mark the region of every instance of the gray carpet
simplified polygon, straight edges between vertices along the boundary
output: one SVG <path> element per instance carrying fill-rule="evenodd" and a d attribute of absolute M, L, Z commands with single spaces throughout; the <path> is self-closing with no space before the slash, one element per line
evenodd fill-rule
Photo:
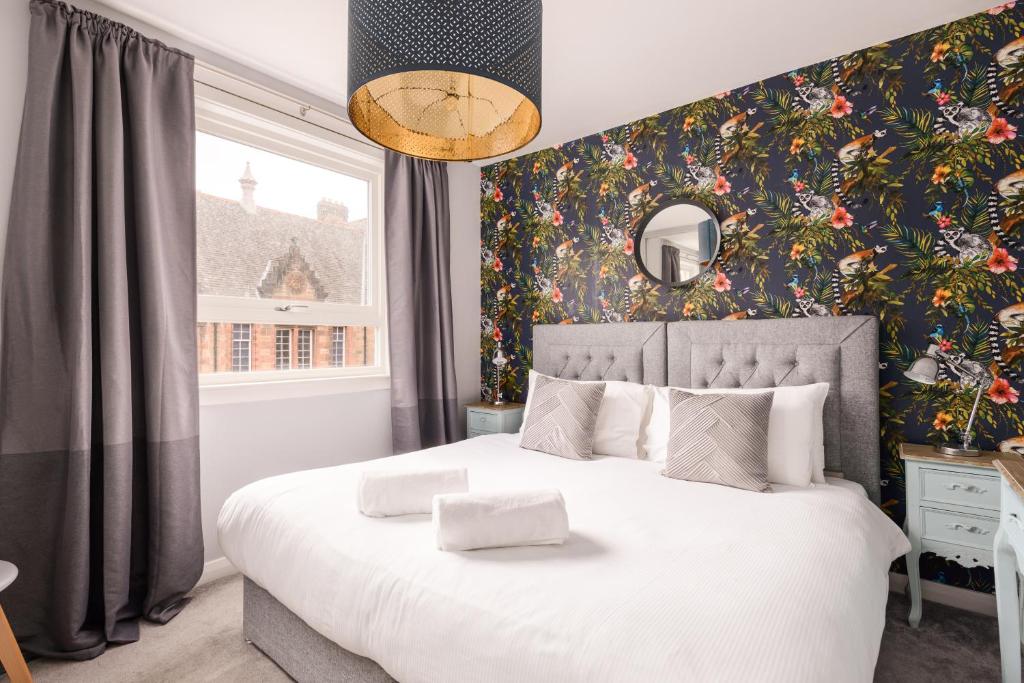
<path fill-rule="evenodd" d="M 140 642 L 111 648 L 101 657 L 86 662 L 36 661 L 29 663 L 37 683 L 59 682 L 90 683 L 212 681 L 228 683 L 290 681 L 288 677 L 255 648 L 246 644 L 241 634 L 242 582 L 239 576 L 227 578 L 198 589 L 191 605 L 169 624 L 160 627 L 143 623 Z M 999 659 L 996 619 L 926 602 L 921 628 L 912 630 L 905 621 L 909 602 L 902 596 L 890 594 L 886 629 L 875 677 L 876 681 L 907 683 L 942 681 L 948 683 L 959 681 L 982 682 L 999 680 Z"/>

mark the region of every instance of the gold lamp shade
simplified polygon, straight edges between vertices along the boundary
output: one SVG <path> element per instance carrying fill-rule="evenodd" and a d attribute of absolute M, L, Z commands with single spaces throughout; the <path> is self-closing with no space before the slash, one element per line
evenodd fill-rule
<path fill-rule="evenodd" d="M 349 117 L 362 133 L 383 146 L 408 155 L 437 160 L 475 160 L 504 154 L 524 146 L 537 135 L 541 126 L 540 100 L 541 0 L 498 2 L 487 0 L 350 0 L 349 45 Z"/>

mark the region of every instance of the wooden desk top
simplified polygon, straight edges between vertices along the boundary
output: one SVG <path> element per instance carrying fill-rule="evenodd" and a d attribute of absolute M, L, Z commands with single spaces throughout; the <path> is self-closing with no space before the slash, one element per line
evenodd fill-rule
<path fill-rule="evenodd" d="M 979 456 L 973 457 L 946 455 L 936 452 L 931 445 L 902 443 L 900 447 L 900 457 L 905 460 L 910 460 L 972 466 L 988 468 L 995 468 L 998 461 L 1005 461 L 1019 464 L 1024 468 L 1024 462 L 1019 455 L 1012 453 L 1006 453 L 990 451 L 982 451 Z"/>
<path fill-rule="evenodd" d="M 1003 476 L 1012 489 L 1016 492 L 1018 496 L 1024 498 L 1024 461 L 1019 460 L 1015 461 L 1004 459 L 999 459 L 995 461 L 995 467 Z"/>
<path fill-rule="evenodd" d="M 481 401 L 482 402 L 477 402 L 466 404 L 465 408 L 477 408 L 498 411 L 502 411 L 519 409 L 525 407 L 524 403 L 509 402 L 499 405 L 494 405 L 490 403 Z"/>

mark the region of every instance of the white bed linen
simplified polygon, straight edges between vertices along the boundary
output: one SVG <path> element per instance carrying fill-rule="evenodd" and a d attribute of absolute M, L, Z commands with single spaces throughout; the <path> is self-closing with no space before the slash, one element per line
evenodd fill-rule
<path fill-rule="evenodd" d="M 864 497 L 841 486 L 784 487 L 767 494 L 659 477 L 660 463 L 609 457 L 579 462 L 517 448 L 518 436 L 501 434 L 381 460 L 279 476 L 253 483 L 232 495 L 219 513 L 220 542 L 229 560 L 314 629 L 354 653 L 372 658 L 400 682 L 557 682 L 561 683 L 703 681 L 871 681 L 883 630 L 890 562 L 910 549 L 900 529 Z M 467 467 L 474 491 L 554 487 L 563 491 L 572 531 L 565 545 L 447 552 L 435 549 L 429 514 L 376 520 L 357 513 L 354 491 L 361 468 Z"/>

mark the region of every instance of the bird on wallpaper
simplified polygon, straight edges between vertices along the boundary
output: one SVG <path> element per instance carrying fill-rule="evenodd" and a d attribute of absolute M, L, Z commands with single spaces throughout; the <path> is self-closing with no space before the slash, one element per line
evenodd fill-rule
<path fill-rule="evenodd" d="M 787 286 L 795 290 L 797 288 L 800 286 L 799 276 L 794 276 Z"/>
<path fill-rule="evenodd" d="M 648 194 L 651 188 L 657 184 L 657 180 L 653 180 L 648 183 L 641 185 L 633 190 L 628 194 L 627 199 L 629 205 L 635 207 L 640 204 L 644 197 L 644 196 Z"/>
<path fill-rule="evenodd" d="M 508 228 L 515 213 L 514 212 L 510 212 L 505 214 L 497 221 L 496 226 L 499 234 L 507 228 Z"/>
<path fill-rule="evenodd" d="M 942 216 L 944 209 L 944 205 L 942 201 L 937 201 L 934 205 L 932 211 L 928 215 L 933 218 L 938 218 Z"/>
<path fill-rule="evenodd" d="M 755 316 L 757 313 L 756 309 L 749 308 L 743 311 L 738 311 L 725 316 L 720 320 L 740 320 Z"/>
<path fill-rule="evenodd" d="M 559 182 L 563 182 L 568 174 L 572 169 L 575 163 L 578 163 L 578 159 L 574 158 L 561 166 L 556 170 L 556 180 Z"/>
<path fill-rule="evenodd" d="M 933 83 L 933 87 L 928 91 L 928 94 L 935 95 L 939 94 L 942 90 L 942 79 L 935 79 Z"/>
<path fill-rule="evenodd" d="M 750 208 L 735 214 L 728 217 L 721 222 L 720 228 L 723 235 L 729 235 L 746 229 L 748 225 L 748 221 L 749 217 L 754 215 L 758 212 L 756 208 Z"/>
<path fill-rule="evenodd" d="M 1001 441 L 996 448 L 1001 452 L 1008 453 L 1016 453 L 1020 455 L 1024 455 L 1024 435 L 1019 436 Z"/>
<path fill-rule="evenodd" d="M 875 269 L 874 260 L 880 254 L 885 254 L 889 246 L 885 245 L 876 245 L 874 247 L 856 252 L 845 257 L 839 260 L 837 264 L 839 272 L 845 275 L 851 276 L 864 271 L 866 269 Z"/>
<path fill-rule="evenodd" d="M 1024 303 L 1016 303 L 1001 310 L 997 315 L 998 322 L 1009 331 L 1021 330 L 1024 331 Z"/>
<path fill-rule="evenodd" d="M 944 338 L 944 328 L 942 324 L 937 324 L 933 330 L 929 335 L 930 338 L 940 343 Z"/>
<path fill-rule="evenodd" d="M 746 119 L 757 112 L 756 108 L 750 108 L 731 117 L 721 124 L 719 128 L 719 132 L 722 137 L 727 139 L 732 137 L 739 132 L 746 128 Z"/>
<path fill-rule="evenodd" d="M 886 135 L 886 130 L 875 130 L 873 132 L 853 140 L 840 148 L 838 152 L 838 159 L 844 164 L 850 164 L 870 154 L 873 148 L 874 141 Z"/>
<path fill-rule="evenodd" d="M 794 183 L 800 181 L 800 175 L 798 169 L 794 169 L 791 174 L 787 181 L 787 182 Z"/>

